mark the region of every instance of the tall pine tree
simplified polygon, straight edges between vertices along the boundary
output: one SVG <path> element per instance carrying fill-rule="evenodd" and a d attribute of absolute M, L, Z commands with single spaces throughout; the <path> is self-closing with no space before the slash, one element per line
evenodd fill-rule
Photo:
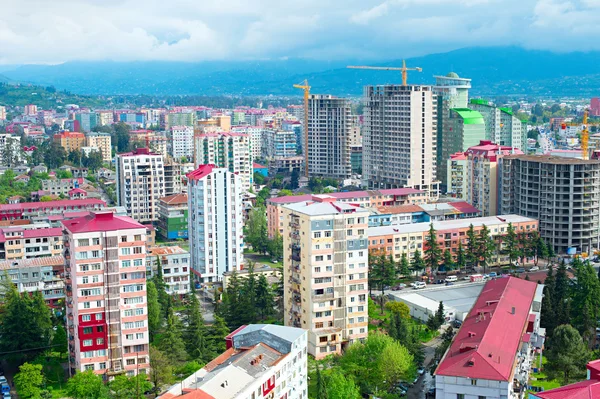
<path fill-rule="evenodd" d="M 186 325 L 184 331 L 183 338 L 187 352 L 191 360 L 195 360 L 201 363 L 207 363 L 212 359 L 213 353 L 208 346 L 206 336 L 207 336 L 207 332 L 202 315 L 200 311 L 200 304 L 196 295 L 191 292 L 188 296 L 189 298 L 185 308 Z"/>
<path fill-rule="evenodd" d="M 430 223 L 429 231 L 425 239 L 424 248 L 424 258 L 426 267 L 430 268 L 432 272 L 436 271 L 442 259 L 442 251 L 438 242 L 437 233 L 433 226 L 433 223 Z"/>

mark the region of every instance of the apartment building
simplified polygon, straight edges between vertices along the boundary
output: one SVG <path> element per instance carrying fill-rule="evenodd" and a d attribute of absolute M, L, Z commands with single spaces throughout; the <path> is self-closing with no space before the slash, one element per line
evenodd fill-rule
<path fill-rule="evenodd" d="M 7 118 L 6 113 L 6 107 L 4 106 L 0 106 L 0 121 L 6 121 Z"/>
<path fill-rule="evenodd" d="M 58 256 L 13 260 L 4 260 L 0 261 L 0 281 L 5 279 L 4 273 L 6 272 L 11 281 L 21 293 L 25 292 L 30 293 L 37 291 L 41 292 L 47 305 L 53 308 L 61 308 L 60 301 L 65 298 L 63 273 L 64 269 L 64 258 L 61 254 Z"/>
<path fill-rule="evenodd" d="M 309 176 L 327 177 L 341 179 L 348 178 L 351 174 L 350 144 L 352 123 L 350 100 L 329 95 L 310 95 L 308 102 L 308 166 Z"/>
<path fill-rule="evenodd" d="M 97 148 L 101 152 L 102 156 L 103 162 L 109 163 L 113 160 L 112 154 L 112 150 L 111 135 L 107 133 L 92 132 L 86 135 L 87 142 L 87 146 Z"/>
<path fill-rule="evenodd" d="M 53 228 L 49 227 L 45 224 L 32 224 L 22 226 L 6 227 L 0 228 L 0 259 L 12 260 L 27 259 L 42 257 L 52 257 L 61 255 L 63 250 L 62 232 L 60 228 Z"/>
<path fill-rule="evenodd" d="M 179 161 L 184 157 L 187 159 L 192 159 L 194 146 L 194 130 L 193 126 L 173 126 L 168 130 L 169 145 L 170 149 L 169 154 L 175 159 Z"/>
<path fill-rule="evenodd" d="M 167 127 L 170 128 L 176 126 L 188 126 L 193 127 L 195 123 L 196 119 L 196 113 L 191 111 L 185 112 L 171 112 L 166 115 Z"/>
<path fill-rule="evenodd" d="M 513 277 L 509 277 L 488 281 L 442 359 L 435 372 L 436 399 L 476 398 L 493 398 L 522 399 L 526 397 L 530 371 L 532 367 L 536 367 L 535 356 L 543 347 L 545 330 L 540 327 L 540 319 L 543 285 Z"/>
<path fill-rule="evenodd" d="M 471 99 L 468 107 L 473 110 L 480 112 L 484 118 L 486 130 L 486 135 L 485 139 L 501 145 L 513 147 L 517 148 L 525 152 L 527 149 L 527 131 L 526 127 L 513 113 L 512 108 L 502 107 L 497 107 L 486 100 L 480 99 Z"/>
<path fill-rule="evenodd" d="M 171 240 L 188 238 L 188 195 L 184 193 L 180 194 L 175 194 L 161 198 L 159 201 L 158 209 L 159 215 L 157 229 L 159 234 L 164 238 Z"/>
<path fill-rule="evenodd" d="M 21 156 L 20 155 L 21 140 L 19 136 L 8 133 L 0 133 L 0 163 L 5 166 L 13 166 L 20 161 Z"/>
<path fill-rule="evenodd" d="M 96 113 L 88 110 L 86 111 L 80 111 L 75 114 L 75 120 L 78 125 L 78 132 L 89 132 L 93 129 L 98 125 L 98 117 Z"/>
<path fill-rule="evenodd" d="M 220 168 L 226 168 L 231 172 L 240 176 L 243 193 L 248 192 L 253 182 L 252 175 L 253 171 L 252 166 L 253 162 L 253 158 L 250 151 L 250 139 L 248 135 L 243 133 L 237 133 L 219 132 L 217 133 L 204 133 L 196 134 L 195 139 L 195 148 L 194 165 L 200 165 L 213 164 Z"/>
<path fill-rule="evenodd" d="M 165 191 L 165 195 L 168 196 L 176 194 L 181 193 L 183 189 L 183 174 L 182 172 L 183 164 L 180 163 L 172 159 L 165 161 L 164 166 Z"/>
<path fill-rule="evenodd" d="M 116 176 L 118 205 L 126 208 L 129 216 L 141 223 L 148 223 L 158 220 L 158 205 L 159 199 L 165 196 L 165 185 L 163 156 L 152 152 L 146 148 L 139 148 L 131 152 L 116 155 Z"/>
<path fill-rule="evenodd" d="M 308 353 L 318 359 L 333 354 L 341 354 L 343 347 L 356 341 L 363 341 L 368 336 L 368 307 L 367 303 L 368 285 L 368 212 L 357 206 L 337 201 L 332 197 L 324 195 L 315 195 L 309 200 L 284 206 L 284 264 L 284 321 L 286 326 L 308 329 Z"/>
<path fill-rule="evenodd" d="M 29 116 L 33 116 L 37 114 L 38 110 L 38 109 L 37 105 L 31 104 L 29 104 L 24 106 L 24 110 L 23 114 Z"/>
<path fill-rule="evenodd" d="M 472 224 L 476 234 L 485 226 L 489 229 L 491 237 L 497 241 L 500 249 L 494 259 L 487 260 L 489 265 L 502 265 L 508 263 L 508 256 L 501 250 L 505 248 L 501 239 L 506 233 L 510 222 L 517 234 L 528 233 L 538 230 L 538 221 L 532 218 L 516 215 L 507 214 L 500 217 L 483 217 L 409 224 L 370 227 L 367 234 L 369 241 L 369 252 L 391 256 L 398 261 L 405 252 L 410 261 L 417 251 L 422 252 L 424 248 L 424 243 L 428 235 L 431 223 L 437 232 L 439 245 L 442 251 L 448 249 L 455 256 L 460 242 L 465 250 L 468 243 L 466 234 Z M 527 263 L 533 259 L 525 259 Z"/>
<path fill-rule="evenodd" d="M 64 221 L 66 304 L 69 341 L 69 365 L 71 375 L 79 371 L 92 370 L 108 379 L 123 373 L 129 376 L 148 372 L 149 363 L 148 354 L 149 337 L 148 332 L 146 290 L 146 227 L 128 217 L 117 216 L 110 212 L 99 213 Z"/>
<path fill-rule="evenodd" d="M 331 193 L 327 195 L 339 202 L 355 204 L 365 208 L 374 208 L 382 206 L 393 206 L 426 203 L 428 198 L 426 192 L 409 188 L 404 189 L 393 189 Z M 273 238 L 278 230 L 281 235 L 284 230 L 284 218 L 283 207 L 286 205 L 310 200 L 312 197 L 311 193 L 306 195 L 277 197 L 271 198 L 266 200 L 267 220 L 267 225 L 269 237 Z"/>
<path fill-rule="evenodd" d="M 53 141 L 63 147 L 67 153 L 74 151 L 79 152 L 84 145 L 85 147 L 85 136 L 83 133 L 77 132 L 63 131 L 65 132 L 55 134 L 53 137 Z"/>
<path fill-rule="evenodd" d="M 84 200 L 61 200 L 45 202 L 37 202 L 6 204 L 0 204 L 0 220 L 32 219 L 40 216 L 59 215 L 65 212 L 84 211 L 98 211 L 105 208 L 106 204 L 103 200 L 95 199 L 86 199 Z"/>
<path fill-rule="evenodd" d="M 585 160 L 545 155 L 508 155 L 501 158 L 501 183 L 498 194 L 500 214 L 513 213 L 537 219 L 539 219 L 540 236 L 560 254 L 566 253 L 570 247 L 585 253 L 591 253 L 599 247 L 600 224 L 600 160 Z"/>
<path fill-rule="evenodd" d="M 262 157 L 263 145 L 263 134 L 264 128 L 259 126 L 235 126 L 230 130 L 234 133 L 240 133 L 247 134 L 250 140 L 251 155 L 253 159 L 257 159 Z"/>
<path fill-rule="evenodd" d="M 380 86 L 365 86 L 364 93 L 363 154 L 363 185 L 371 189 L 378 189 L 407 187 L 426 191 L 431 199 L 437 199 L 439 195 L 439 182 L 437 178 L 436 160 L 437 142 L 437 99 L 431 86 L 409 85 L 405 86 L 395 85 L 382 85 Z"/>
<path fill-rule="evenodd" d="M 307 375 L 307 332 L 302 329 L 274 325 L 252 324 L 239 328 L 226 337 L 227 350 L 189 377 L 174 385 L 158 399 L 216 398 L 222 399 L 273 398 L 298 399 L 308 398 Z"/>
<path fill-rule="evenodd" d="M 272 128 L 269 128 L 264 131 L 263 137 L 262 154 L 264 158 L 283 158 L 295 156 L 297 153 L 297 142 L 295 133 L 292 131 L 281 130 Z"/>
<path fill-rule="evenodd" d="M 242 186 L 240 176 L 225 169 L 210 164 L 201 166 L 196 170 L 188 174 L 188 234 L 192 259 L 192 268 L 200 281 L 209 282 L 221 280 L 223 272 L 238 270 L 243 269 L 243 252 L 244 246 L 243 229 Z"/>
<path fill-rule="evenodd" d="M 498 214 L 498 188 L 499 184 L 498 159 L 504 156 L 514 154 L 524 154 L 521 150 L 511 147 L 498 145 L 486 140 L 482 140 L 479 145 L 471 147 L 466 151 L 452 154 L 447 161 L 447 171 L 448 193 L 458 198 L 463 199 L 482 211 L 483 216 L 492 216 Z"/>
<path fill-rule="evenodd" d="M 272 175 L 276 175 L 278 173 L 289 173 L 291 174 L 294 170 L 303 171 L 305 158 L 299 154 L 298 156 L 286 157 L 278 157 L 268 160 L 268 173 Z"/>
<path fill-rule="evenodd" d="M 42 185 L 42 190 L 47 192 L 49 194 L 58 196 L 62 195 L 67 196 L 70 191 L 83 185 L 85 179 L 81 178 L 70 178 L 62 179 L 50 178 L 52 179 L 43 180 L 41 181 Z"/>
<path fill-rule="evenodd" d="M 163 274 L 163 280 L 166 285 L 166 290 L 168 294 L 182 296 L 190 292 L 190 276 L 190 270 L 191 264 L 190 257 L 190 253 L 178 246 L 165 246 L 161 247 L 153 247 L 149 248 L 149 252 L 146 259 L 146 274 L 147 278 L 151 278 L 157 274 L 159 261 L 162 268 Z"/>

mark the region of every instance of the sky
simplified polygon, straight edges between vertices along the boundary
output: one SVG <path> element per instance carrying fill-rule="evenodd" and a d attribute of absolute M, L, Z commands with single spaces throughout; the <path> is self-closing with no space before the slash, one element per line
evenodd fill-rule
<path fill-rule="evenodd" d="M 600 50 L 600 0 L 257 0 L 0 0 L 0 64 L 55 63 L 77 60 L 112 60 L 119 61 L 152 60 L 186 61 L 293 58 L 338 59 L 394 59 L 447 51 L 468 46 L 517 45 L 527 48 L 559 51 L 584 50 Z"/>

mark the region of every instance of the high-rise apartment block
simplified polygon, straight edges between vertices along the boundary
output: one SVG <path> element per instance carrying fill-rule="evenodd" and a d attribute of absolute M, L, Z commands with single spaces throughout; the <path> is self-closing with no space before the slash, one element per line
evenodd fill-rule
<path fill-rule="evenodd" d="M 486 131 L 486 135 L 485 139 L 500 145 L 514 147 L 524 151 L 527 149 L 527 130 L 523 123 L 514 115 L 511 108 L 501 107 L 497 107 L 485 100 L 479 99 L 472 99 L 469 104 L 469 108 L 482 114 L 485 122 Z"/>
<path fill-rule="evenodd" d="M 363 341 L 368 335 L 368 311 L 367 307 L 368 283 L 368 211 L 354 205 L 337 201 L 333 196 L 319 195 L 310 200 L 284 206 L 284 317 L 285 325 L 308 329 L 308 352 L 317 359 L 333 354 L 341 354 L 342 346 L 357 341 Z"/>
<path fill-rule="evenodd" d="M 175 160 L 180 161 L 184 157 L 190 160 L 193 156 L 194 136 L 194 128 L 191 126 L 172 126 L 169 131 L 169 138 L 170 154 Z"/>
<path fill-rule="evenodd" d="M 363 157 L 363 184 L 370 189 L 409 187 L 426 191 L 431 199 L 439 197 L 439 183 L 436 178 L 437 105 L 437 100 L 431 86 L 409 85 L 405 86 L 395 85 L 382 85 L 380 86 L 366 86 L 364 90 Z"/>
<path fill-rule="evenodd" d="M 83 133 L 75 132 L 64 131 L 64 132 L 53 135 L 53 141 L 63 147 L 67 153 L 74 151 L 79 152 L 84 145 L 85 147 L 85 136 Z"/>
<path fill-rule="evenodd" d="M 270 128 L 265 130 L 263 136 L 263 157 L 268 158 L 278 158 L 283 157 L 283 158 L 295 156 L 297 152 L 297 141 L 295 132 Z"/>
<path fill-rule="evenodd" d="M 481 211 L 483 216 L 493 216 L 498 214 L 498 187 L 502 176 L 498 171 L 498 159 L 504 156 L 514 154 L 523 154 L 521 150 L 512 147 L 502 146 L 483 140 L 476 146 L 471 147 L 465 152 L 458 152 L 451 155 L 447 162 L 447 179 L 448 183 L 447 190 L 449 194 L 468 202 Z"/>
<path fill-rule="evenodd" d="M 208 282 L 220 280 L 224 272 L 242 269 L 244 244 L 243 237 L 242 184 L 240 176 L 224 168 L 219 168 L 212 164 L 202 165 L 196 170 L 188 174 L 188 233 L 193 270 L 201 281 Z"/>
<path fill-rule="evenodd" d="M 14 164 L 20 161 L 20 152 L 21 140 L 20 136 L 7 133 L 0 133 L 0 164 L 7 166 L 15 166 Z"/>
<path fill-rule="evenodd" d="M 98 125 L 98 117 L 96 113 L 88 110 L 86 111 L 82 111 L 75 114 L 75 119 L 78 124 L 78 132 L 89 132 Z"/>
<path fill-rule="evenodd" d="M 24 115 L 30 116 L 34 116 L 37 115 L 38 110 L 37 105 L 31 104 L 29 104 L 24 106 Z"/>
<path fill-rule="evenodd" d="M 146 227 L 128 217 L 117 216 L 111 212 L 99 213 L 64 221 L 66 304 L 67 324 L 69 339 L 69 365 L 71 374 L 82 371 L 91 370 L 109 379 L 120 374 L 131 376 L 149 371 L 148 347 L 149 343 L 147 316 L 146 283 Z"/>
<path fill-rule="evenodd" d="M 499 194 L 501 215 L 512 213 L 538 219 L 541 237 L 560 254 L 565 253 L 569 247 L 588 254 L 598 248 L 600 232 L 600 160 L 585 160 L 545 155 L 509 155 L 501 158 L 502 168 L 502 181 Z"/>
<path fill-rule="evenodd" d="M 108 163 L 112 162 L 112 154 L 111 135 L 107 133 L 101 133 L 93 132 L 86 135 L 87 143 L 87 147 L 94 147 L 98 149 L 102 154 L 103 162 Z"/>
<path fill-rule="evenodd" d="M 176 126 L 189 126 L 193 127 L 196 120 L 196 116 L 195 112 L 173 112 L 166 115 L 166 120 L 168 128 Z"/>
<path fill-rule="evenodd" d="M 263 134 L 264 128 L 259 126 L 234 126 L 231 131 L 234 133 L 243 133 L 247 134 L 250 140 L 251 156 L 252 154 L 253 159 L 262 158 Z"/>
<path fill-rule="evenodd" d="M 447 162 L 451 155 L 459 152 L 463 152 L 471 147 L 476 145 L 486 137 L 484 120 L 481 114 L 468 108 L 452 108 L 447 111 L 447 116 L 443 121 L 443 131 L 441 137 L 438 136 L 438 154 L 440 154 L 437 165 L 438 177 L 441 181 L 446 186 L 450 183 L 447 179 Z"/>
<path fill-rule="evenodd" d="M 200 165 L 213 164 L 220 168 L 226 168 L 231 172 L 236 174 L 240 177 L 242 186 L 242 193 L 248 192 L 252 183 L 253 163 L 253 159 L 250 152 L 250 139 L 247 134 L 241 133 L 217 132 L 219 133 L 204 133 L 196 134 L 195 139 L 195 148 L 194 163 L 196 166 Z"/>
<path fill-rule="evenodd" d="M 165 186 L 163 156 L 151 152 L 146 148 L 140 148 L 128 153 L 118 154 L 116 158 L 116 176 L 118 205 L 126 208 L 128 215 L 139 222 L 148 223 L 158 220 L 158 201 L 165 196 Z"/>
<path fill-rule="evenodd" d="M 329 177 L 343 180 L 351 175 L 350 133 L 352 128 L 351 105 L 349 100 L 328 95 L 310 95 L 308 103 L 308 162 L 309 176 Z"/>

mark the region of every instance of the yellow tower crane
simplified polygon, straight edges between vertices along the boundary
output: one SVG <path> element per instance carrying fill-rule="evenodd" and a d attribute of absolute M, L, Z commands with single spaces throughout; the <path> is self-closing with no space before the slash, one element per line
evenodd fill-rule
<path fill-rule="evenodd" d="M 588 121 L 588 109 L 584 110 L 583 119 L 583 128 L 581 134 L 581 142 L 582 158 L 585 160 L 589 159 L 588 144 L 589 138 L 589 134 L 587 125 Z"/>
<path fill-rule="evenodd" d="M 346 68 L 355 69 L 361 69 L 380 70 L 401 71 L 402 77 L 402 85 L 407 87 L 407 71 L 415 71 L 422 72 L 422 68 L 418 67 L 411 68 L 407 68 L 405 60 L 402 60 L 402 67 L 386 67 L 364 66 L 349 66 Z"/>
<path fill-rule="evenodd" d="M 308 152 L 308 102 L 310 91 L 310 87 L 306 79 L 299 84 L 294 84 L 293 87 L 304 90 L 304 145 L 305 169 L 305 176 L 309 179 L 309 170 L 308 159 L 309 161 Z"/>

